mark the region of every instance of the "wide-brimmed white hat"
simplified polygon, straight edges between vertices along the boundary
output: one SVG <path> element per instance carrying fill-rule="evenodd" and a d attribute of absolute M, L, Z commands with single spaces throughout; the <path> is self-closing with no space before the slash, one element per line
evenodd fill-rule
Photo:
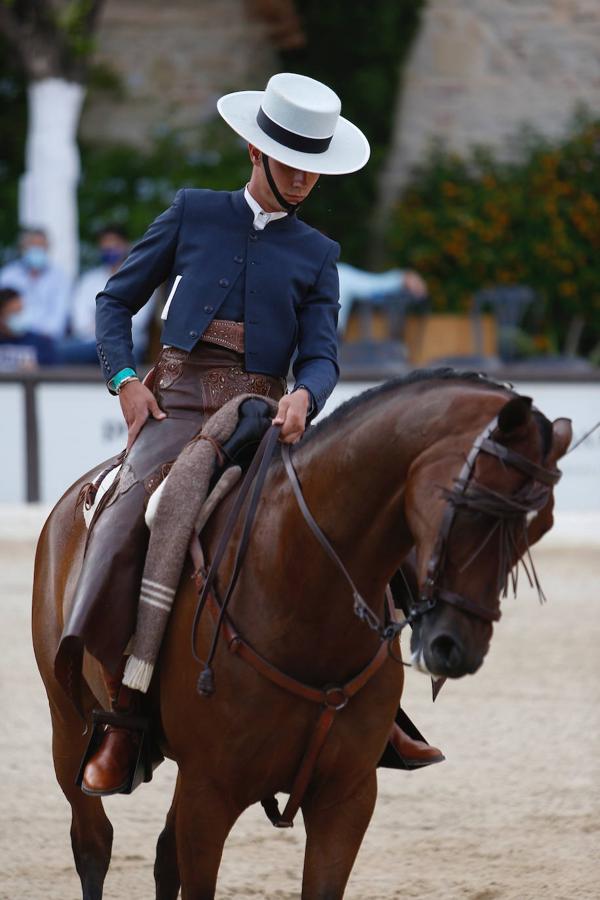
<path fill-rule="evenodd" d="M 314 173 L 337 175 L 356 171 L 365 165 L 370 155 L 369 143 L 363 133 L 349 121 L 340 116 L 341 104 L 339 97 L 326 85 L 307 76 L 289 73 L 280 73 L 271 77 L 265 91 L 244 91 L 227 94 L 218 100 L 217 107 L 220 114 L 233 130 L 268 156 L 291 167 Z"/>

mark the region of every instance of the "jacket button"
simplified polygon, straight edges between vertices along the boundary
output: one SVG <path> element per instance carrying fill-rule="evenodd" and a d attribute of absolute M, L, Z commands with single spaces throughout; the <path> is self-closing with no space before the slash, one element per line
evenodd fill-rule
<path fill-rule="evenodd" d="M 234 262 L 239 263 L 237 264 L 242 264 L 244 260 L 243 256 L 239 255 L 236 255 L 234 258 Z"/>
<path fill-rule="evenodd" d="M 255 231 L 251 231 L 249 235 L 249 239 L 254 241 L 258 240 L 258 237 Z"/>
<path fill-rule="evenodd" d="M 219 286 L 223 288 L 225 288 L 229 286 L 229 280 L 225 278 L 221 278 L 219 282 Z"/>
<path fill-rule="evenodd" d="M 199 337 L 198 336 L 198 332 L 194 330 L 193 330 L 189 332 L 189 336 L 193 338 Z"/>
<path fill-rule="evenodd" d="M 214 308 L 210 305 L 205 305 L 204 308 L 204 312 L 208 313 L 212 313 Z"/>

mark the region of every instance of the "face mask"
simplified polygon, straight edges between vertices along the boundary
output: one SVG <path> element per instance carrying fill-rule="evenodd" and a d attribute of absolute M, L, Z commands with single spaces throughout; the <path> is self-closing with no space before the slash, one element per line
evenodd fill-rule
<path fill-rule="evenodd" d="M 23 254 L 23 260 L 28 269 L 40 270 L 46 267 L 48 260 L 48 254 L 46 249 L 42 247 L 33 246 L 26 249 Z"/>
<path fill-rule="evenodd" d="M 121 262 L 125 254 L 120 250 L 116 248 L 109 248 L 101 250 L 100 255 L 101 261 L 103 264 L 111 267 Z"/>
<path fill-rule="evenodd" d="M 21 336 L 29 330 L 29 323 L 27 314 L 24 310 L 16 313 L 9 314 L 5 320 L 7 328 L 14 336 Z"/>

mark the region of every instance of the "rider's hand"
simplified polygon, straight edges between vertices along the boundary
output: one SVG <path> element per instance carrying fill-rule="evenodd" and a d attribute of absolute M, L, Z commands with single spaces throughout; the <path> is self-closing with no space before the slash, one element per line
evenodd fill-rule
<path fill-rule="evenodd" d="M 273 425 L 282 425 L 280 437 L 280 442 L 292 444 L 298 442 L 304 433 L 306 425 L 306 420 L 311 401 L 309 392 L 302 387 L 290 394 L 284 395 L 279 402 L 277 413 L 273 421 Z"/>
<path fill-rule="evenodd" d="M 119 398 L 123 414 L 128 430 L 127 451 L 131 447 L 147 419 L 150 415 L 159 420 L 166 418 L 166 414 L 161 410 L 152 392 L 143 384 L 139 381 L 131 381 L 124 385 L 119 392 Z"/>

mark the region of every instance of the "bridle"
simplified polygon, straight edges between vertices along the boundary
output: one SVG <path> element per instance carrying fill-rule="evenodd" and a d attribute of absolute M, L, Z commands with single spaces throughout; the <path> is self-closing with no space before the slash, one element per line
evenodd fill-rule
<path fill-rule="evenodd" d="M 545 468 L 491 438 L 498 426 L 498 419 L 496 416 L 476 438 L 452 489 L 443 491 L 446 499 L 446 505 L 432 553 L 427 565 L 427 575 L 418 601 L 410 607 L 408 619 L 413 623 L 437 606 L 440 600 L 488 623 L 498 621 L 501 615 L 499 605 L 491 610 L 479 602 L 441 587 L 440 583 L 444 566 L 448 559 L 448 542 L 459 509 L 475 510 L 495 520 L 493 527 L 468 561 L 467 566 L 476 558 L 496 531 L 500 530 L 500 554 L 498 576 L 498 593 L 506 592 L 509 574 L 512 568 L 511 557 L 516 545 L 516 528 L 521 525 L 528 553 L 526 517 L 528 513 L 537 512 L 546 505 L 551 491 L 561 477 L 561 472 Z M 474 477 L 476 463 L 481 452 L 490 455 L 527 476 L 528 482 L 513 496 L 502 495 L 477 483 Z M 541 593 L 539 583 L 532 564 L 533 580 Z"/>

